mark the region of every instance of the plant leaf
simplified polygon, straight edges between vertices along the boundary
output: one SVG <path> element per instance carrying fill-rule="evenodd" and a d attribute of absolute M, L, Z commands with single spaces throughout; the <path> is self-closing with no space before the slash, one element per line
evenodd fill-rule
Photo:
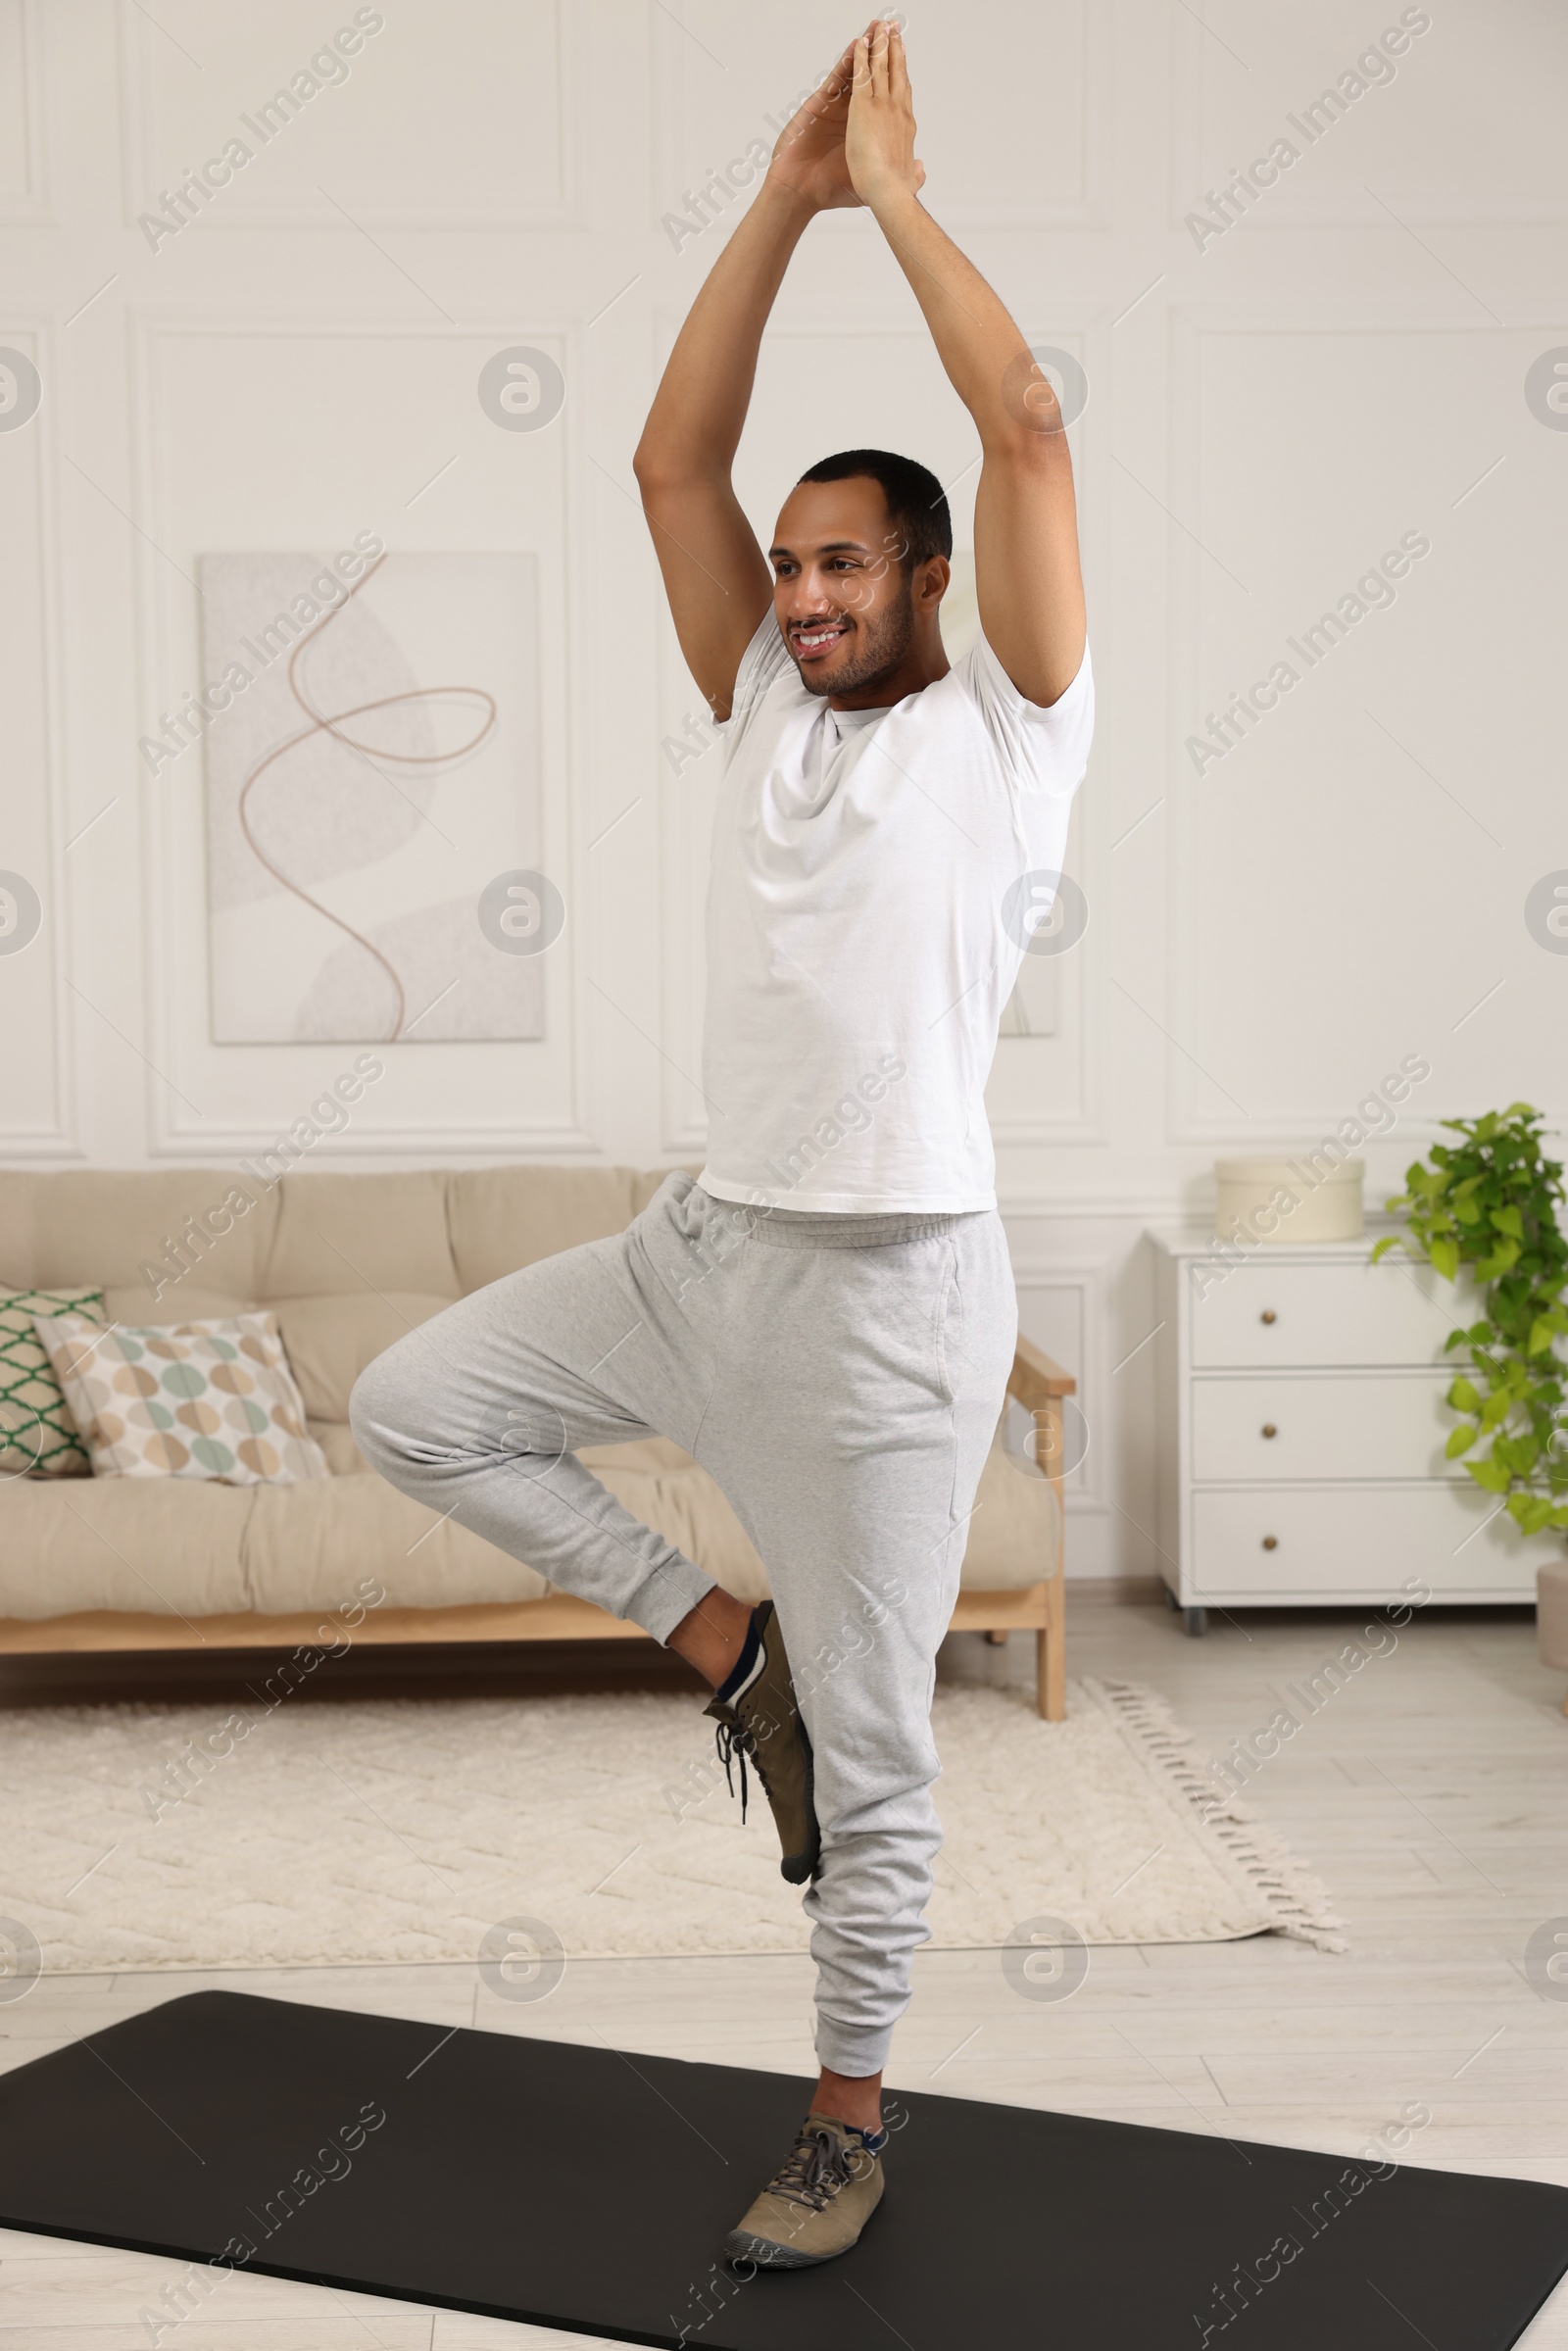
<path fill-rule="evenodd" d="M 1551 1504 L 1543 1497 L 1525 1494 L 1516 1494 L 1509 1497 L 1506 1508 L 1525 1536 L 1534 1536 L 1548 1524 L 1552 1515 Z"/>

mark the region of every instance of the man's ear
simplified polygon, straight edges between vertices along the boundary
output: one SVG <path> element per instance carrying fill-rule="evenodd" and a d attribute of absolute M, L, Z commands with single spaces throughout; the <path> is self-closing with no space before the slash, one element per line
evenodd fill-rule
<path fill-rule="evenodd" d="M 915 599 L 922 609 L 936 612 L 951 581 L 951 565 L 947 558 L 937 555 L 927 559 L 919 567 L 915 585 Z"/>

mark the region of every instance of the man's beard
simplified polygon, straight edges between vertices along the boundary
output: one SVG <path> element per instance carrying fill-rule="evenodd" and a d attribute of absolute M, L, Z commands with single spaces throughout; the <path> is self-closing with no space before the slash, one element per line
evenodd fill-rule
<path fill-rule="evenodd" d="M 873 623 L 853 612 L 858 633 L 858 648 L 849 663 L 829 677 L 819 673 L 827 664 L 797 662 L 798 675 L 808 692 L 825 698 L 880 686 L 893 677 L 901 666 L 912 638 L 912 598 L 908 575 L 904 576 L 900 599 L 882 612 Z"/>

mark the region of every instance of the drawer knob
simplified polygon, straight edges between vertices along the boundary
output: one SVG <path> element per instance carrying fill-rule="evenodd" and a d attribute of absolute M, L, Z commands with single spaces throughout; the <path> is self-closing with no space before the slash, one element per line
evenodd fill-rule
<path fill-rule="evenodd" d="M 1261 1433 L 1264 1439 L 1273 1439 L 1277 1434 L 1277 1426 L 1272 1423 L 1266 1423 L 1262 1425 Z"/>
<path fill-rule="evenodd" d="M 1275 1309 L 1263 1309 L 1260 1315 L 1260 1321 L 1266 1325 L 1272 1325 L 1277 1319 Z"/>
<path fill-rule="evenodd" d="M 1271 1551 L 1278 1547 L 1277 1538 L 1272 1535 L 1266 1535 L 1262 1540 L 1262 1547 L 1267 1551 Z"/>

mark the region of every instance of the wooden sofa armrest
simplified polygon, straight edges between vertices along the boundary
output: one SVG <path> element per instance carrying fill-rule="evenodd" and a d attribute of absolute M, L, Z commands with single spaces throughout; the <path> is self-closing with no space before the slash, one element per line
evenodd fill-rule
<path fill-rule="evenodd" d="M 1076 1381 L 1068 1372 L 1030 1341 L 1019 1335 L 1006 1393 L 1029 1409 L 1044 1407 L 1076 1391 Z"/>
<path fill-rule="evenodd" d="M 1005 1393 L 1030 1412 L 1036 1427 L 1031 1456 L 1038 1472 L 1050 1482 L 1059 1515 L 1063 1506 L 1063 1399 L 1077 1391 L 1074 1377 L 1031 1342 L 1019 1336 Z M 1064 1544 L 1059 1540 L 1054 1572 L 1037 1588 L 1046 1620 L 1037 1635 L 1039 1711 L 1046 1720 L 1060 1721 L 1065 1717 Z"/>

